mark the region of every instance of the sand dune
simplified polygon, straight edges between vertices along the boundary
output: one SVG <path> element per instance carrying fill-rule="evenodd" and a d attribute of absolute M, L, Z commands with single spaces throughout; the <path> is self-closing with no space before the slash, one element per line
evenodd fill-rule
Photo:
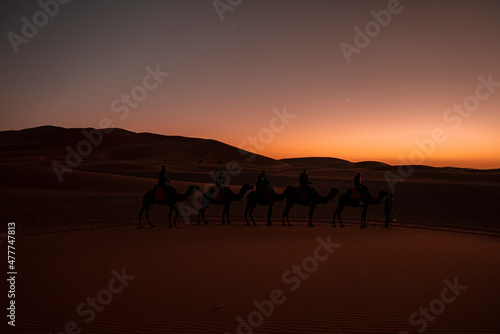
<path fill-rule="evenodd" d="M 371 161 L 355 162 L 355 163 L 345 160 L 335 158 L 319 157 L 306 157 L 304 158 L 282 159 L 280 160 L 284 162 L 291 166 L 307 168 L 311 166 L 320 166 L 324 168 L 345 169 L 375 169 L 386 168 L 390 165 L 381 162 Z"/>
<path fill-rule="evenodd" d="M 500 322 L 497 316 L 499 295 L 496 286 L 500 276 L 497 264 L 500 244 L 496 238 L 420 230 L 372 228 L 366 231 L 350 228 L 332 230 L 326 226 L 315 229 L 303 228 L 245 228 L 213 226 L 185 226 L 174 229 L 116 230 L 30 236 L 23 238 L 19 247 L 24 263 L 24 275 L 20 276 L 19 315 L 16 333 L 59 333 L 70 320 L 86 333 L 249 333 L 248 328 L 240 327 L 239 316 L 249 326 L 249 316 L 254 312 L 256 327 L 250 327 L 256 333 L 399 333 L 403 331 L 416 334 L 421 325 L 412 326 L 408 318 L 440 297 L 446 280 L 467 286 L 439 314 L 433 315 L 435 321 L 426 321 L 428 333 L 498 333 Z M 89 317 L 77 315 L 77 307 L 107 287 L 113 271 L 123 269 L 126 274 L 134 277 L 91 322 L 84 322 Z M 340 245 L 330 254 L 323 249 L 320 253 L 326 259 L 310 269 L 305 280 L 290 272 L 293 265 L 303 265 L 305 259 L 313 257 L 319 237 L 326 241 L 330 236 L 332 242 Z M 256 304 L 270 299 L 271 291 L 281 290 L 285 299 L 259 321 Z M 36 258 L 32 256 L 32 249 L 38 249 Z M 450 299 L 454 293 L 447 292 Z"/>
<path fill-rule="evenodd" d="M 221 164 L 233 160 L 245 162 L 250 153 L 241 154 L 235 147 L 213 140 L 200 139 L 175 136 L 166 136 L 147 133 L 135 133 L 121 129 L 115 129 L 111 132 L 103 134 L 102 141 L 99 145 L 93 146 L 93 151 L 85 160 L 92 161 L 140 160 L 152 163 L 172 162 Z M 14 158 L 25 162 L 28 157 L 34 160 L 48 160 L 52 159 L 63 160 L 68 152 L 64 147 L 69 146 L 76 150 L 79 142 L 89 140 L 81 131 L 85 129 L 68 129 L 50 126 L 44 126 L 35 128 L 17 131 L 6 131 L 0 132 L 0 148 L 2 153 L 1 158 L 14 160 Z M 283 165 L 279 161 L 259 155 L 256 155 L 252 163 L 260 165 Z M 95 134 L 95 141 L 100 142 L 99 137 Z M 87 132 L 94 130 L 89 128 Z"/>

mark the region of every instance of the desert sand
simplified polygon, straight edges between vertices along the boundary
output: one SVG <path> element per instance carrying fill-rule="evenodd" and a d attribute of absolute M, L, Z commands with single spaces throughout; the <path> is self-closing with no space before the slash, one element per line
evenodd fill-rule
<path fill-rule="evenodd" d="M 203 188 L 214 180 L 209 175 L 225 169 L 227 161 L 237 161 L 242 170 L 231 178 L 229 187 L 235 191 L 245 183 L 254 185 L 259 172 L 264 169 L 278 193 L 288 185 L 297 185 L 299 172 L 306 167 L 314 187 L 323 195 L 333 186 L 342 193 L 352 185 L 352 176 L 359 170 L 371 192 L 389 189 L 383 173 L 399 168 L 378 162 L 353 163 L 339 159 L 317 158 L 276 160 L 261 156 L 249 162 L 248 155 L 219 142 L 116 131 L 106 136 L 100 145 L 60 182 L 51 167 L 53 160 L 64 162 L 65 145 L 75 145 L 81 138 L 81 129 L 42 128 L 0 133 L 1 213 L 5 234 L 7 222 L 16 221 L 16 259 L 18 270 L 16 289 L 16 328 L 2 324 L 2 333 L 340 333 L 499 333 L 500 229 L 496 207 L 499 199 L 500 171 L 416 166 L 413 175 L 396 186 L 396 211 L 398 219 L 387 229 L 383 227 L 383 204 L 368 209 L 368 229 L 359 229 L 360 209 L 347 208 L 343 214 L 345 228 L 332 228 L 332 214 L 337 204 L 338 195 L 328 203 L 319 205 L 314 216 L 315 228 L 307 227 L 308 208 L 295 206 L 290 213 L 291 227 L 280 225 L 285 201 L 276 203 L 273 212 L 273 226 L 265 226 L 266 208 L 257 206 L 254 216 L 259 226 L 246 226 L 244 214 L 246 198 L 231 205 L 231 224 L 221 226 L 221 206 L 211 206 L 205 211 L 209 225 L 196 223 L 196 215 L 179 215 L 176 227 L 168 228 L 168 207 L 153 205 L 150 217 L 155 226 L 139 229 L 137 215 L 145 192 L 153 187 L 161 165 L 166 163 L 172 186 L 182 193 L 192 184 Z M 5 235 L 0 235 L 2 249 L 6 249 Z M 193 197 L 185 204 L 193 208 Z"/>
<path fill-rule="evenodd" d="M 445 280 L 467 286 L 428 326 L 428 333 L 497 333 L 499 329 L 498 308 L 500 271 L 498 267 L 500 244 L 496 238 L 457 233 L 414 229 L 373 227 L 365 231 L 352 227 L 334 229 L 325 225 L 313 229 L 302 226 L 292 227 L 199 226 L 191 225 L 170 229 L 163 227 L 151 229 L 120 228 L 101 230 L 53 233 L 19 237 L 19 305 L 16 333 L 60 333 L 71 320 L 85 333 L 238 333 L 238 316 L 248 322 L 248 316 L 257 309 L 254 303 L 269 300 L 272 291 L 280 289 L 286 299 L 255 329 L 255 333 L 399 333 L 404 330 L 414 334 L 421 326 L 410 326 L 409 317 L 441 296 Z M 77 315 L 77 307 L 89 297 L 95 298 L 101 290 L 107 288 L 114 269 L 120 272 L 123 267 L 126 274 L 134 277 L 120 293 L 113 295 L 111 302 L 87 324 L 88 317 Z M 293 282 L 282 281 L 283 274 L 294 265 L 302 266 L 305 259 L 313 257 L 318 237 L 327 240 L 340 244 L 327 259 L 317 263 L 317 269 L 307 274 L 306 280 L 293 273 L 285 277 Z M 327 251 L 321 251 L 320 256 L 326 256 Z"/>

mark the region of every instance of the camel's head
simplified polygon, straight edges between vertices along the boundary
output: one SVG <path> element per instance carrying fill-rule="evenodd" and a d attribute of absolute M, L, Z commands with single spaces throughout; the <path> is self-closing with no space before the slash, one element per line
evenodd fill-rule
<path fill-rule="evenodd" d="M 335 195 L 339 194 L 339 190 L 337 188 L 333 187 L 330 189 L 330 194 Z"/>
<path fill-rule="evenodd" d="M 253 186 L 248 184 L 244 184 L 241 189 L 242 189 L 243 192 L 246 192 L 254 189 L 254 187 Z"/>
<path fill-rule="evenodd" d="M 188 189 L 189 189 L 189 193 L 191 193 L 191 194 L 196 192 L 199 191 L 199 187 L 198 186 L 190 185 Z"/>
<path fill-rule="evenodd" d="M 379 194 L 381 197 L 385 197 L 389 195 L 390 194 L 386 191 L 381 190 L 380 192 L 379 190 Z"/>

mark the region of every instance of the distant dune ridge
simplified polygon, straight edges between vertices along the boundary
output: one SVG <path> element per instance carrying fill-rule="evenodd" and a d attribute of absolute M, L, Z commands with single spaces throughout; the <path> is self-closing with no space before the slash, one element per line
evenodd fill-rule
<path fill-rule="evenodd" d="M 103 129 L 103 141 L 98 145 L 93 145 L 91 154 L 83 158 L 87 161 L 140 161 L 146 163 L 183 163 L 222 164 L 233 160 L 243 165 L 272 166 L 270 167 L 289 166 L 307 168 L 311 167 L 345 169 L 384 169 L 388 170 L 398 167 L 375 161 L 352 162 L 342 159 L 323 157 L 312 157 L 281 159 L 279 160 L 243 150 L 216 140 L 163 135 L 148 133 L 137 133 L 117 128 L 108 133 L 109 129 Z M 42 126 L 21 130 L 0 131 L 0 162 L 41 162 L 51 160 L 64 160 L 68 152 L 66 146 L 76 150 L 77 143 L 89 140 L 81 131 L 85 130 L 90 131 L 96 129 L 90 128 L 65 128 L 53 126 Z M 416 166 L 420 170 L 434 170 L 439 168 L 428 166 Z M 442 169 L 470 170 L 466 168 L 445 167 Z M 493 173 L 500 170 L 494 168 Z"/>
<path fill-rule="evenodd" d="M 302 158 L 298 158 L 284 159 L 279 160 L 286 163 L 291 166 L 302 167 L 306 168 L 309 166 L 320 166 L 324 168 L 346 169 L 367 168 L 375 169 L 380 168 L 387 168 L 392 166 L 385 163 L 373 161 L 366 161 L 354 163 L 346 160 L 334 158 L 314 157 L 306 157 Z"/>
<path fill-rule="evenodd" d="M 253 154 L 234 147 L 215 140 L 183 137 L 179 136 L 167 136 L 148 133 L 137 133 L 117 128 L 108 133 L 104 133 L 102 141 L 99 145 L 93 145 L 93 152 L 84 159 L 96 161 L 114 160 L 139 160 L 144 162 L 155 163 L 167 162 L 174 163 L 190 163 L 221 164 L 233 160 L 246 163 Z M 83 128 L 75 128 L 69 129 L 51 126 L 43 126 L 35 128 L 16 131 L 6 131 L 0 132 L 0 141 L 1 159 L 24 161 L 28 159 L 43 160 L 56 159 L 63 160 L 68 151 L 64 148 L 69 146 L 76 150 L 77 143 L 89 140 L 82 132 Z M 257 165 L 283 165 L 277 160 L 256 154 L 250 162 Z"/>

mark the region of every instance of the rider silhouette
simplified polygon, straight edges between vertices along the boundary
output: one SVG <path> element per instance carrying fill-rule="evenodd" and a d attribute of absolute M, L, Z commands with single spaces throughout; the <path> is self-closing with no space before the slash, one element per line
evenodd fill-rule
<path fill-rule="evenodd" d="M 309 181 L 307 171 L 306 173 L 306 169 L 303 169 L 303 172 L 300 174 L 299 179 L 300 188 L 306 191 L 308 195 L 308 197 L 310 197 L 312 192 L 312 187 L 310 186 L 313 184 Z"/>
<path fill-rule="evenodd" d="M 270 183 L 267 179 L 265 172 L 266 171 L 262 171 L 259 175 L 257 180 L 256 183 L 256 189 L 258 192 L 262 192 L 265 197 L 268 197 L 270 194 L 271 190 Z"/>
<path fill-rule="evenodd" d="M 361 182 L 361 173 L 358 172 L 354 177 L 353 179 L 354 181 L 354 187 L 361 195 L 359 206 L 360 204 L 360 206 L 364 205 L 363 200 L 366 197 L 367 189 L 366 185 Z"/>
<path fill-rule="evenodd" d="M 224 174 L 224 172 L 220 171 L 217 175 L 215 179 L 215 186 L 214 199 L 221 200 L 222 200 L 223 193 L 226 187 L 225 182 L 226 182 Z"/>
<path fill-rule="evenodd" d="M 167 198 L 167 194 L 169 193 L 169 189 L 168 183 L 171 181 L 167 178 L 166 171 L 166 167 L 164 164 L 161 168 L 161 170 L 158 177 L 158 184 L 164 191 L 165 192 L 164 197 Z"/>

